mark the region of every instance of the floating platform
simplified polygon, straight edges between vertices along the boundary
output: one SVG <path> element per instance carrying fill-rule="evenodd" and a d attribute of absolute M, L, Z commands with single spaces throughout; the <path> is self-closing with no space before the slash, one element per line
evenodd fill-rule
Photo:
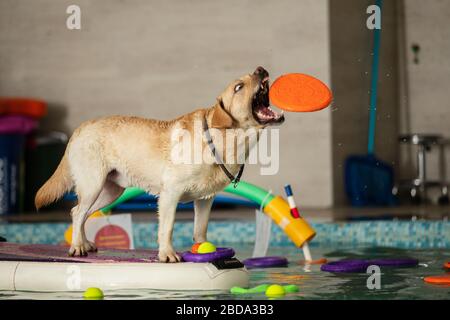
<path fill-rule="evenodd" d="M 247 287 L 249 280 L 249 274 L 244 265 L 234 258 L 204 263 L 183 262 L 179 263 L 160 263 L 157 259 L 157 250 L 132 250 L 100 249 L 95 253 L 91 253 L 86 257 L 71 257 L 67 256 L 68 248 L 64 246 L 5 243 L 0 243 L 0 290 L 43 291 L 83 291 L 90 287 L 97 287 L 103 290 L 126 289 L 183 290 L 229 290 L 232 286 Z"/>

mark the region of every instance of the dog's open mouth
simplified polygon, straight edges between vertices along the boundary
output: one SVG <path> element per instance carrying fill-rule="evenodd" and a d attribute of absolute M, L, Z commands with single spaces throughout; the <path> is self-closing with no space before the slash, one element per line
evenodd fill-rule
<path fill-rule="evenodd" d="M 252 105 L 252 112 L 255 119 L 258 123 L 263 124 L 281 123 L 284 121 L 284 117 L 283 113 L 279 113 L 271 109 L 269 101 L 269 77 L 265 77 L 261 82 L 260 86 L 258 90 L 255 94 L 253 98 Z"/>

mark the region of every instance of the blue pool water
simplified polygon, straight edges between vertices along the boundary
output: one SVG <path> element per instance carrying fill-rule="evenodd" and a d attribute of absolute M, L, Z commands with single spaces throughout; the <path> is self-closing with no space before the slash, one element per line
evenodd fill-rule
<path fill-rule="evenodd" d="M 380 289 L 368 289 L 367 284 L 368 274 L 362 273 L 334 274 L 320 271 L 320 267 L 316 265 L 308 267 L 302 266 L 297 263 L 302 257 L 297 248 L 287 247 L 273 247 L 268 254 L 288 256 L 290 263 L 287 268 L 256 269 L 250 270 L 250 286 L 267 283 L 288 284 L 295 284 L 299 286 L 299 292 L 287 295 L 281 299 L 426 299 L 450 299 L 450 287 L 442 287 L 428 284 L 423 281 L 423 276 L 443 274 L 442 263 L 450 260 L 450 251 L 443 249 L 403 249 L 379 247 L 341 248 L 316 248 L 312 251 L 315 257 L 325 257 L 330 260 L 335 260 L 345 258 L 374 258 L 413 257 L 420 261 L 419 266 L 412 268 L 381 268 Z M 105 291 L 105 299 L 263 299 L 267 299 L 263 294 L 241 295 L 234 295 L 227 292 L 195 291 L 122 290 Z M 82 292 L 59 292 L 55 293 L 39 292 L 24 292 L 0 291 L 0 299 L 82 299 Z M 235 247 L 238 258 L 246 258 L 251 255 L 252 247 L 248 246 Z"/>
<path fill-rule="evenodd" d="M 300 250 L 292 245 L 284 234 L 274 225 L 269 254 L 286 256 L 290 262 L 287 268 L 250 270 L 250 286 L 266 283 L 295 284 L 301 289 L 296 293 L 287 295 L 282 299 L 450 299 L 450 287 L 444 287 L 428 284 L 423 281 L 424 276 L 445 274 L 442 266 L 445 261 L 450 261 L 450 223 L 446 221 L 375 221 L 371 222 L 329 223 L 312 224 L 318 235 L 311 243 L 313 258 L 326 257 L 329 261 L 353 258 L 386 258 L 409 257 L 419 259 L 419 266 L 412 268 L 381 268 L 381 289 L 367 289 L 368 273 L 334 274 L 320 271 L 320 266 L 314 265 L 307 267 L 297 264 L 302 258 Z M 236 250 L 238 258 L 243 259 L 250 257 L 252 253 L 255 229 L 253 222 L 212 221 L 209 230 L 209 240 L 221 246 L 231 246 Z M 132 290 L 105 291 L 105 299 L 265 299 L 265 295 L 233 295 L 227 292 Z M 0 224 L 0 233 L 12 242 L 33 243 L 60 243 L 67 224 Z M 0 292 L 0 299 L 82 299 L 82 294 L 78 292 L 47 293 L 37 292 Z M 139 223 L 133 225 L 134 239 L 136 247 L 155 247 L 156 223 Z M 174 244 L 178 250 L 186 250 L 192 243 L 192 223 L 177 223 L 174 234 Z"/>

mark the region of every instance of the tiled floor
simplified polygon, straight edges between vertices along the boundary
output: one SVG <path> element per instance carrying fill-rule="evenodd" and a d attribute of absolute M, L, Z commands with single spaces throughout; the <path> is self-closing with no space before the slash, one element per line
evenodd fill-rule
<path fill-rule="evenodd" d="M 364 220 L 384 218 L 390 219 L 394 218 L 403 219 L 426 219 L 435 220 L 448 219 L 450 211 L 450 206 L 429 206 L 401 206 L 397 207 L 365 208 L 342 207 L 330 208 L 305 208 L 301 210 L 301 214 L 310 222 L 326 222 L 356 220 Z M 38 213 L 29 213 L 5 216 L 0 216 L 0 221 L 19 222 L 70 222 L 69 210 L 65 211 L 58 210 L 56 211 L 42 211 Z M 235 209 L 221 209 L 213 210 L 211 214 L 211 219 L 216 221 L 225 220 L 253 220 L 255 217 L 255 209 L 247 208 L 237 208 Z M 158 219 L 156 212 L 135 212 L 133 215 L 133 221 L 138 222 L 145 222 Z M 179 211 L 176 218 L 179 221 L 193 219 L 193 211 Z"/>

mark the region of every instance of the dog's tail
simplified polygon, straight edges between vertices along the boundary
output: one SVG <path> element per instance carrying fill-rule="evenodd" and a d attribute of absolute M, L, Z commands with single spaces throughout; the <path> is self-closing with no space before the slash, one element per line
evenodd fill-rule
<path fill-rule="evenodd" d="M 53 174 L 38 191 L 35 198 L 35 206 L 37 210 L 44 206 L 48 205 L 57 200 L 63 196 L 65 192 L 69 191 L 73 185 L 73 181 L 70 173 L 69 166 L 66 153 L 65 153 L 62 159 L 57 168 Z"/>

